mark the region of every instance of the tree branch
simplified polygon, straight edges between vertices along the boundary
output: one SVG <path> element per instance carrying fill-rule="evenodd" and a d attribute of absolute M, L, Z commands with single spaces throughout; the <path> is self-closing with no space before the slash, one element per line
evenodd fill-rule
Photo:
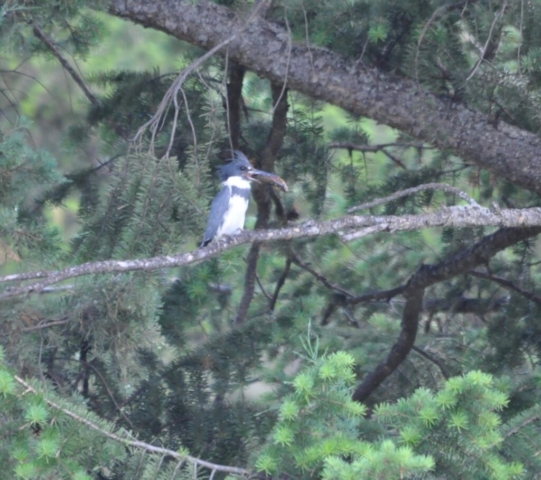
<path fill-rule="evenodd" d="M 435 265 L 424 265 L 410 278 L 405 287 L 403 293 L 406 299 L 406 304 L 403 311 L 401 331 L 397 340 L 386 359 L 382 362 L 370 373 L 366 376 L 356 389 L 353 395 L 355 401 L 362 402 L 391 374 L 392 374 L 408 355 L 414 345 L 418 326 L 419 316 L 423 306 L 423 297 L 425 289 L 430 286 L 466 272 L 479 265 L 487 263 L 492 256 L 510 246 L 541 233 L 541 227 L 519 229 L 503 228 L 491 235 L 486 236 L 470 248 L 458 253 Z"/>
<path fill-rule="evenodd" d="M 288 228 L 272 230 L 245 231 L 233 237 L 227 237 L 208 246 L 187 253 L 132 260 L 112 260 L 91 262 L 55 271 L 40 271 L 8 275 L 0 278 L 0 283 L 38 279 L 43 281 L 20 287 L 8 288 L 0 295 L 0 299 L 41 291 L 45 287 L 68 279 L 87 275 L 136 271 L 148 271 L 187 265 L 213 257 L 236 246 L 254 242 L 265 242 L 322 236 L 359 228 L 375 227 L 382 232 L 408 231 L 431 227 L 458 227 L 489 226 L 522 227 L 508 230 L 517 232 L 517 236 L 524 235 L 528 238 L 541 232 L 541 208 L 500 210 L 496 212 L 482 208 L 465 206 L 446 208 L 441 211 L 427 214 L 396 216 L 347 216 L 333 220 L 321 222 L 311 222 Z M 469 270 L 479 264 L 475 263 L 463 271 Z M 441 267 L 434 274 L 441 275 Z M 452 270 L 452 264 L 448 268 Z"/>
<path fill-rule="evenodd" d="M 276 285 L 275 290 L 269 305 L 269 310 L 273 312 L 278 298 L 279 293 L 285 282 L 289 274 L 292 261 L 290 257 L 288 257 L 282 274 L 278 280 Z"/>
<path fill-rule="evenodd" d="M 541 306 L 541 298 L 533 293 L 523 289 L 519 287 L 512 282 L 508 280 L 501 277 L 494 276 L 487 273 L 476 271 L 469 271 L 468 274 L 476 277 L 486 279 L 497 283 L 507 289 L 515 292 Z"/>
<path fill-rule="evenodd" d="M 86 84 L 81 76 L 61 54 L 53 42 L 43 31 L 37 24 L 33 23 L 33 33 L 51 52 L 59 61 L 64 69 L 65 69 L 81 89 L 92 105 L 98 105 L 99 101 Z"/>
<path fill-rule="evenodd" d="M 405 291 L 406 303 L 403 310 L 401 331 L 397 340 L 386 359 L 382 362 L 371 372 L 367 375 L 356 389 L 353 395 L 353 400 L 363 402 L 388 376 L 392 374 L 405 359 L 408 355 L 414 345 L 417 333 L 419 316 L 422 309 L 423 302 L 424 288 L 414 287 Z"/>
<path fill-rule="evenodd" d="M 471 205 L 480 207 L 478 203 L 464 192 L 456 188 L 446 184 L 436 183 L 427 183 L 429 184 L 424 184 L 414 187 L 398 191 L 389 196 L 371 201 L 349 209 L 347 213 L 352 213 L 361 210 L 372 208 L 379 205 L 407 196 L 426 190 L 440 190 L 454 194 Z"/>
<path fill-rule="evenodd" d="M 65 408 L 43 396 L 44 401 L 51 407 L 62 412 L 67 416 L 78 422 L 110 439 L 123 444 L 127 446 L 145 450 L 154 453 L 174 458 L 180 461 L 187 461 L 193 464 L 195 468 L 201 466 L 211 470 L 211 472 L 217 471 L 236 474 L 244 476 L 248 476 L 249 472 L 245 469 L 234 467 L 216 464 L 169 449 L 155 446 L 141 441 L 128 439 L 102 429 L 99 425 Z M 27 382 L 18 376 L 15 376 L 15 380 L 29 391 L 39 396 L 39 392 Z"/>
<path fill-rule="evenodd" d="M 538 160 L 538 153 L 541 149 L 541 138 L 534 134 L 502 122 L 496 127 L 490 123 L 488 115 L 458 103 L 450 105 L 448 100 L 423 89 L 415 80 L 392 75 L 372 67 L 357 65 L 355 61 L 330 51 L 309 45 L 290 43 L 287 30 L 258 17 L 250 21 L 250 27 L 230 41 L 228 51 L 229 58 L 275 83 L 282 83 L 287 76 L 287 86 L 307 95 L 339 106 L 359 116 L 365 116 L 398 129 L 421 141 L 425 141 L 440 149 L 450 149 L 465 161 L 473 163 L 530 190 L 541 193 L 541 165 Z M 166 0 L 110 0 L 109 13 L 165 32 L 207 50 L 214 48 L 245 25 L 245 20 L 241 19 L 230 9 L 207 0 L 174 2 Z"/>
<path fill-rule="evenodd" d="M 420 355 L 428 360 L 432 363 L 436 365 L 440 371 L 443 377 L 447 380 L 450 378 L 445 367 L 444 366 L 438 359 L 433 357 L 427 353 L 423 350 L 413 345 L 412 350 L 416 352 Z"/>
<path fill-rule="evenodd" d="M 427 146 L 422 143 L 400 142 L 395 142 L 383 144 L 375 144 L 371 145 L 365 144 L 357 144 L 353 142 L 341 141 L 337 141 L 335 142 L 331 142 L 328 146 L 329 148 L 338 149 L 342 149 L 353 150 L 363 152 L 368 152 L 375 153 L 384 150 L 388 148 L 409 148 L 426 149 L 433 148 Z"/>
<path fill-rule="evenodd" d="M 291 251 L 290 258 L 292 262 L 296 265 L 309 273 L 317 279 L 321 283 L 326 287 L 344 297 L 349 299 L 353 297 L 353 295 L 347 291 L 332 283 L 325 277 L 316 271 L 308 264 L 302 261 L 300 257 L 293 251 Z"/>
<path fill-rule="evenodd" d="M 237 65 L 232 65 L 230 69 L 230 81 L 227 85 L 227 110 L 229 130 L 230 137 L 233 151 L 239 149 L 239 142 L 241 134 L 241 122 L 242 106 L 244 102 L 242 96 L 242 91 L 245 72 L 245 68 Z"/>

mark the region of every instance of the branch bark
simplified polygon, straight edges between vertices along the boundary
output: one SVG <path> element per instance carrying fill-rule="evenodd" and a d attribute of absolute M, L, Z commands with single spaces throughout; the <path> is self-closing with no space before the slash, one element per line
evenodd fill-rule
<path fill-rule="evenodd" d="M 482 239 L 470 248 L 455 255 L 435 265 L 423 265 L 408 281 L 403 291 L 406 302 L 402 318 L 401 330 L 398 339 L 385 360 L 366 376 L 356 389 L 353 395 L 355 401 L 364 402 L 373 392 L 402 362 L 413 348 L 417 332 L 419 317 L 423 307 L 423 297 L 425 289 L 430 286 L 451 278 L 461 273 L 465 273 L 479 265 L 486 264 L 492 256 L 510 246 L 541 233 L 541 227 L 520 229 L 504 228 Z"/>
<path fill-rule="evenodd" d="M 228 54 L 229 58 L 275 83 L 283 83 L 287 77 L 287 87 L 313 97 L 339 106 L 357 115 L 365 116 L 398 129 L 421 141 L 425 141 L 441 149 L 450 149 L 462 158 L 530 190 L 541 193 L 541 165 L 538 160 L 538 153 L 541 149 L 541 140 L 537 135 L 502 122 L 492 126 L 488 115 L 457 103 L 450 105 L 449 101 L 422 88 L 414 80 L 385 73 L 373 67 L 356 65 L 356 61 L 327 50 L 308 45 L 290 44 L 288 31 L 259 17 L 250 21 L 249 27 L 229 43 Z M 229 8 L 204 0 L 198 2 L 169 0 L 111 0 L 109 13 L 164 32 L 208 50 L 222 42 L 245 25 L 245 21 Z"/>
<path fill-rule="evenodd" d="M 65 414 L 65 415 L 87 427 L 100 433 L 105 437 L 130 447 L 141 449 L 153 453 L 168 457 L 174 458 L 182 462 L 188 462 L 194 465 L 195 470 L 200 466 L 208 469 L 212 472 L 223 472 L 230 473 L 242 476 L 248 476 L 249 472 L 245 469 L 229 466 L 216 464 L 176 451 L 165 448 L 155 446 L 145 442 L 130 439 L 102 429 L 99 425 L 86 418 L 84 418 L 68 409 L 60 405 L 44 396 L 43 399 L 49 406 Z M 14 376 L 15 380 L 27 390 L 37 395 L 41 393 L 27 382 L 19 376 Z"/>
<path fill-rule="evenodd" d="M 59 61 L 64 69 L 65 69 L 81 89 L 91 104 L 95 106 L 99 104 L 99 102 L 97 98 L 86 84 L 82 77 L 62 55 L 56 46 L 53 42 L 38 25 L 34 23 L 33 26 L 33 33 L 51 52 Z"/>
<path fill-rule="evenodd" d="M 524 297 L 540 306 L 541 306 L 541 297 L 532 292 L 523 289 L 518 286 L 513 282 L 501 277 L 491 275 L 487 273 L 476 271 L 471 271 L 467 274 L 480 278 L 492 281 L 496 283 L 509 290 L 516 292 Z"/>
<path fill-rule="evenodd" d="M 0 300 L 15 296 L 41 291 L 45 287 L 69 279 L 87 275 L 139 271 L 148 271 L 187 265 L 210 258 L 234 247 L 248 243 L 315 237 L 324 235 L 335 234 L 354 229 L 372 227 L 381 232 L 411 231 L 424 228 L 449 226 L 458 227 L 487 226 L 522 227 L 507 230 L 516 232 L 517 237 L 526 233 L 526 238 L 536 235 L 541 232 L 541 208 L 499 210 L 495 212 L 488 209 L 470 206 L 445 208 L 442 211 L 428 214 L 397 216 L 347 216 L 333 220 L 321 222 L 310 222 L 289 228 L 251 231 L 245 231 L 236 236 L 223 239 L 204 248 L 181 254 L 129 260 L 111 260 L 87 263 L 55 271 L 40 271 L 8 275 L 0 278 L 0 283 L 40 279 L 44 279 L 39 282 L 24 286 L 6 289 L 0 296 Z M 437 280 L 443 273 L 443 263 L 438 268 L 431 272 L 427 272 L 423 278 L 435 278 L 434 282 L 446 279 Z M 458 272 L 448 274 L 453 276 L 463 271 L 467 271 L 482 263 L 475 263 L 470 266 L 461 267 Z M 453 272 L 455 262 L 446 267 L 449 272 Z M 479 255 L 484 255 L 480 250 Z"/>

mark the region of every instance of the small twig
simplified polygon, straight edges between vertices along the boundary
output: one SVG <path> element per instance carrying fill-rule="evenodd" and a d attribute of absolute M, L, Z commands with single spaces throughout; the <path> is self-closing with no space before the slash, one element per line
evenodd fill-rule
<path fill-rule="evenodd" d="M 331 142 L 328 146 L 329 148 L 353 150 L 363 152 L 369 152 L 373 153 L 378 152 L 384 150 L 388 148 L 404 148 L 431 149 L 434 147 L 430 147 L 422 143 L 395 142 L 384 144 L 367 145 L 363 144 L 358 144 L 353 142 L 339 141 Z"/>
<path fill-rule="evenodd" d="M 290 257 L 291 261 L 296 265 L 309 273 L 313 276 L 320 282 L 329 289 L 344 296 L 348 298 L 354 298 L 354 295 L 338 286 L 337 286 L 332 283 L 325 277 L 316 271 L 308 264 L 302 261 L 298 255 L 291 249 Z"/>
<path fill-rule="evenodd" d="M 71 320 L 70 318 L 66 318 L 61 320 L 53 321 L 45 323 L 41 323 L 41 322 L 36 325 L 32 327 L 23 328 L 22 331 L 27 332 L 29 332 L 43 329 L 55 326 L 64 325 L 70 322 Z"/>
<path fill-rule="evenodd" d="M 62 55 L 58 50 L 54 44 L 37 24 L 33 22 L 33 32 L 36 37 L 43 42 L 52 53 L 59 61 L 63 67 L 70 75 L 81 89 L 91 103 L 95 106 L 99 104 L 99 101 L 86 84 L 81 76 Z"/>
<path fill-rule="evenodd" d="M 412 350 L 416 352 L 437 366 L 441 373 L 443 377 L 447 380 L 450 378 L 445 368 L 441 362 L 427 353 L 423 350 L 419 348 L 414 345 L 412 349 Z"/>
<path fill-rule="evenodd" d="M 347 304 L 352 305 L 356 305 L 361 303 L 365 303 L 377 301 L 382 301 L 389 302 L 393 298 L 398 295 L 402 294 L 406 287 L 406 285 L 402 285 L 392 289 L 375 291 L 352 297 L 347 300 Z"/>
<path fill-rule="evenodd" d="M 349 209 L 348 212 L 350 213 L 371 208 L 380 205 L 384 204 L 397 199 L 417 193 L 421 191 L 430 190 L 441 190 L 449 193 L 453 193 L 472 206 L 481 207 L 478 203 L 464 192 L 456 188 L 446 184 L 436 183 L 429 183 L 406 189 L 396 192 L 391 195 L 371 201 Z"/>
<path fill-rule="evenodd" d="M 174 458 L 180 461 L 188 461 L 196 466 L 200 465 L 210 470 L 212 470 L 246 476 L 249 474 L 248 470 L 236 467 L 215 464 L 201 459 L 180 453 L 176 451 L 165 448 L 155 446 L 141 441 L 128 439 L 102 429 L 100 426 L 89 420 L 80 416 L 68 409 L 63 407 L 47 398 L 43 396 L 43 399 L 48 405 L 80 423 L 110 439 L 128 446 L 145 450 L 154 453 L 163 455 Z M 28 391 L 38 395 L 38 391 L 27 382 L 17 375 L 13 378 L 20 384 L 25 387 L 27 392 Z"/>
<path fill-rule="evenodd" d="M 399 142 L 384 144 L 368 145 L 362 144 L 358 144 L 351 142 L 332 142 L 329 144 L 329 148 L 344 149 L 351 151 L 356 151 L 374 153 L 381 151 L 394 163 L 404 169 L 407 169 L 406 165 L 398 158 L 387 150 L 389 148 L 411 148 L 426 149 L 430 148 L 421 143 L 403 143 Z"/>
<path fill-rule="evenodd" d="M 268 300 L 272 300 L 272 298 L 263 285 L 260 278 L 258 274 L 256 272 L 255 277 L 257 282 L 260 289 L 264 295 Z"/>
<path fill-rule="evenodd" d="M 99 369 L 90 362 L 89 362 L 81 358 L 86 358 L 86 354 L 85 357 L 79 358 L 81 359 L 66 357 L 57 357 L 57 360 L 64 361 L 68 361 L 75 362 L 79 363 L 85 367 L 92 369 L 101 381 L 110 399 L 118 412 L 130 426 L 134 430 L 136 429 L 131 421 L 122 410 L 122 405 L 118 403 L 113 394 L 108 384 Z M 87 385 L 88 383 L 88 379 L 86 379 Z M 85 396 L 85 398 L 88 394 L 88 391 Z M 88 389 L 88 384 L 86 388 Z"/>
<path fill-rule="evenodd" d="M 475 74 L 479 67 L 485 59 L 487 50 L 490 43 L 492 39 L 492 33 L 495 26 L 500 17 L 503 15 L 507 6 L 507 0 L 503 4 L 501 10 L 497 12 L 492 23 L 484 46 L 480 54 L 479 58 L 466 79 L 464 83 L 467 83 Z"/>
<path fill-rule="evenodd" d="M 287 9 L 285 9 L 286 12 L 284 16 L 285 21 L 288 33 L 288 50 L 286 64 L 286 69 L 281 91 L 280 94 L 274 103 L 272 112 L 274 116 L 276 110 L 279 106 L 286 91 L 287 87 L 287 82 L 289 73 L 291 57 L 292 47 L 292 34 L 288 20 L 287 15 Z"/>
<path fill-rule="evenodd" d="M 541 298 L 532 292 L 530 292 L 519 287 L 509 280 L 486 273 L 478 271 L 469 271 L 468 274 L 476 277 L 486 279 L 497 283 L 507 289 L 515 292 L 541 306 Z"/>
<path fill-rule="evenodd" d="M 422 43 L 427 32 L 433 22 L 440 16 L 444 13 L 450 12 L 459 9 L 463 9 L 462 16 L 468 4 L 472 4 L 479 0 L 463 0 L 463 1 L 448 5 L 444 5 L 436 9 L 429 20 L 423 27 L 420 33 L 415 55 L 414 63 L 415 79 L 419 85 L 418 62 L 420 50 Z"/>
<path fill-rule="evenodd" d="M 144 133 L 150 128 L 151 134 L 150 149 L 152 150 L 157 133 L 159 129 L 162 118 L 170 105 L 175 99 L 180 89 L 190 74 L 197 69 L 207 60 L 213 56 L 217 52 L 227 45 L 246 29 L 251 21 L 258 16 L 258 10 L 264 6 L 264 1 L 253 10 L 242 27 L 225 39 L 216 45 L 186 68 L 177 77 L 166 92 L 155 113 L 150 120 L 141 126 L 133 138 L 134 143 L 141 139 Z M 172 136 L 174 139 L 174 130 L 172 130 Z M 174 107 L 178 110 L 178 106 Z M 169 143 L 172 143 L 172 138 Z"/>
<path fill-rule="evenodd" d="M 523 32 L 524 16 L 524 0 L 521 0 L 520 16 L 519 29 L 520 39 L 517 50 L 517 70 L 519 77 L 522 76 L 521 59 L 521 47 L 523 42 L 523 38 L 524 30 Z"/>
<path fill-rule="evenodd" d="M 228 37 L 195 61 L 189 66 L 183 70 L 181 74 L 175 79 L 165 94 L 156 111 L 152 118 L 147 122 L 141 126 L 133 138 L 133 143 L 139 140 L 148 128 L 152 129 L 151 143 L 154 141 L 163 115 L 170 104 L 173 100 L 186 79 L 192 72 L 198 68 L 218 51 L 231 42 L 240 32 L 238 32 Z"/>
<path fill-rule="evenodd" d="M 541 419 L 541 414 L 538 414 L 523 421 L 522 423 L 511 429 L 505 434 L 504 438 L 506 439 L 511 436 L 514 435 L 520 431 L 521 429 L 534 422 Z"/>

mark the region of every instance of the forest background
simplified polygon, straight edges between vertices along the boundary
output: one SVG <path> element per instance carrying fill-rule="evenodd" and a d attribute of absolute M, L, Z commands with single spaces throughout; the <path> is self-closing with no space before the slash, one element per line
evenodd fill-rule
<path fill-rule="evenodd" d="M 0 284 L 0 360 L 0 479 L 257 478 L 391 479 L 395 478 L 480 479 L 538 478 L 541 471 L 541 415 L 539 255 L 541 168 L 540 160 L 541 4 L 537 1 L 344 0 L 334 2 L 118 0 L 105 1 L 11 0 L 0 5 Z M 244 151 L 258 168 L 279 173 L 291 187 L 286 194 L 255 183 L 245 234 L 198 250 L 211 199 L 219 187 L 215 172 L 234 148 Z"/>

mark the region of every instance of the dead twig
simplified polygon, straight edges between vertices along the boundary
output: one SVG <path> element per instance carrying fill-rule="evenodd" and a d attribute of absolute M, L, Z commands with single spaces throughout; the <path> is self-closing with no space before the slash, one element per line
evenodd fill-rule
<path fill-rule="evenodd" d="M 114 433 L 104 430 L 97 424 L 90 420 L 79 415 L 49 399 L 43 395 L 43 400 L 51 407 L 63 413 L 67 416 L 81 424 L 99 433 L 105 437 L 122 444 L 131 447 L 144 450 L 152 453 L 174 458 L 180 461 L 188 461 L 196 467 L 200 466 L 206 468 L 212 472 L 216 471 L 235 474 L 244 476 L 248 476 L 249 472 L 245 469 L 241 468 L 223 465 L 215 464 L 177 451 L 155 446 L 145 442 L 124 437 Z M 35 394 L 39 394 L 38 390 L 33 387 L 19 376 L 15 376 L 15 380 L 26 389 L 27 392 L 31 392 Z"/>
<path fill-rule="evenodd" d="M 396 192 L 391 195 L 371 201 L 349 209 L 348 212 L 351 213 L 361 210 L 367 209 L 390 202 L 397 199 L 417 193 L 421 191 L 430 190 L 440 190 L 457 195 L 460 198 L 473 206 L 481 207 L 475 200 L 462 191 L 449 185 L 440 183 L 429 183 L 406 189 Z"/>
<path fill-rule="evenodd" d="M 93 93 L 86 84 L 81 76 L 61 54 L 53 42 L 36 23 L 33 23 L 33 33 L 51 52 L 59 61 L 64 69 L 65 69 L 81 89 L 90 102 L 95 106 L 99 104 L 97 97 Z"/>

